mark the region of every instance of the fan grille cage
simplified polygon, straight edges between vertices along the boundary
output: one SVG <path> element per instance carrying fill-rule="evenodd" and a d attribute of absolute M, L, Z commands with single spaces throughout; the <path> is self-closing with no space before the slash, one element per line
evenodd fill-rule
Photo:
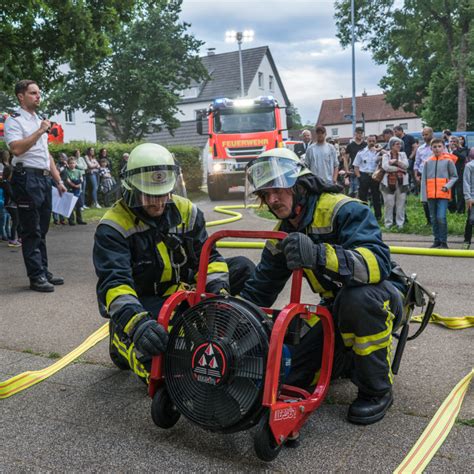
<path fill-rule="evenodd" d="M 170 397 L 181 413 L 196 424 L 213 431 L 234 431 L 247 422 L 252 423 L 255 414 L 261 406 L 269 335 L 268 327 L 263 323 L 269 319 L 260 308 L 232 297 L 215 297 L 203 301 L 173 319 L 173 326 L 165 358 L 165 380 Z M 221 376 L 202 377 L 196 370 L 208 371 L 210 365 L 217 369 L 213 373 Z M 215 363 L 210 363 L 215 354 L 219 354 Z M 203 356 L 205 348 L 208 352 Z"/>

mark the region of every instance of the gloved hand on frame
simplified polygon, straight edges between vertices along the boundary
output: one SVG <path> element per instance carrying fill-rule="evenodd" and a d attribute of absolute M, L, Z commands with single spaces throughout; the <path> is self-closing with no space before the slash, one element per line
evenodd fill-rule
<path fill-rule="evenodd" d="M 292 233 L 281 242 L 281 247 L 286 259 L 288 268 L 291 270 L 302 268 L 306 268 L 310 269 L 315 267 L 317 263 L 321 244 L 316 244 L 306 235 L 299 232 Z"/>
<path fill-rule="evenodd" d="M 133 333 L 132 338 L 133 341 L 137 350 L 146 356 L 154 356 L 164 352 L 168 342 L 168 334 L 164 327 L 155 320 L 151 319 L 143 319 L 137 326 Z"/>

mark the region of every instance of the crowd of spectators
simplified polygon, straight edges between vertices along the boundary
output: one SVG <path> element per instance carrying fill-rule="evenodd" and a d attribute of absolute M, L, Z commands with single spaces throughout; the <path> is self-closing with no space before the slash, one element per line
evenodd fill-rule
<path fill-rule="evenodd" d="M 321 125 L 316 125 L 314 142 L 310 130 L 303 130 L 302 135 L 303 143 L 295 146 L 295 152 L 312 172 L 326 181 L 340 184 L 349 196 L 358 198 L 372 206 L 377 220 L 384 225 L 386 230 L 396 227 L 402 231 L 407 221 L 406 203 L 408 194 L 420 196 L 426 219 L 426 224 L 432 226 L 433 238 L 433 248 L 447 248 L 447 212 L 463 214 L 467 212 L 463 248 L 470 248 L 474 215 L 474 148 L 468 149 L 465 144 L 465 136 L 455 136 L 448 130 L 444 130 L 442 139 L 435 139 L 432 128 L 424 127 L 421 134 L 422 142 L 405 131 L 402 126 L 384 129 L 381 135 L 370 135 L 365 138 L 363 127 L 356 127 L 353 138 L 343 147 L 337 139 L 328 138 L 325 127 Z"/>
<path fill-rule="evenodd" d="M 101 208 L 103 204 L 108 207 L 118 198 L 119 185 L 113 175 L 110 161 L 107 156 L 107 149 L 103 148 L 99 153 L 99 161 L 95 157 L 95 148 L 89 147 L 84 154 L 77 148 L 72 155 L 68 156 L 64 153 L 59 153 L 55 160 L 56 166 L 68 191 L 78 198 L 74 209 L 69 218 L 55 213 L 51 214 L 55 225 L 83 225 L 87 224 L 83 218 L 82 211 L 90 207 Z M 9 247 L 21 247 L 21 244 L 17 204 L 13 201 L 10 182 L 10 177 L 13 170 L 10 163 L 11 157 L 9 151 L 2 151 L 0 163 L 0 240 L 8 242 Z M 124 154 L 118 173 L 122 172 L 128 158 L 128 154 Z"/>

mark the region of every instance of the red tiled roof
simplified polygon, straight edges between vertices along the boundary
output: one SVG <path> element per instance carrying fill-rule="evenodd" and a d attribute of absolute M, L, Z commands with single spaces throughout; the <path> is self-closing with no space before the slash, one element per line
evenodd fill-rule
<path fill-rule="evenodd" d="M 357 122 L 362 122 L 362 112 L 366 122 L 377 121 L 390 121 L 400 119 L 416 118 L 418 117 L 415 113 L 402 111 L 404 109 L 395 109 L 385 101 L 385 94 L 378 94 L 376 95 L 366 95 L 356 97 L 356 108 Z M 338 99 L 323 100 L 317 124 L 331 125 L 347 123 L 351 123 L 351 119 L 345 119 L 343 115 L 351 115 L 352 98 L 342 98 Z"/>

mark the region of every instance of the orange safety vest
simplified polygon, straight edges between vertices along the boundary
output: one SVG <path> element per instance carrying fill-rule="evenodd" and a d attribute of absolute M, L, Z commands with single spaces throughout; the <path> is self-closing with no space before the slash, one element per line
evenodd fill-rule
<path fill-rule="evenodd" d="M 433 173 L 428 172 L 428 176 L 426 180 L 426 194 L 428 199 L 451 199 L 451 190 L 443 191 L 442 189 L 449 181 L 449 176 L 443 177 L 439 176 L 437 170 L 439 163 L 445 160 L 450 160 L 454 162 L 458 161 L 456 156 L 448 153 L 444 153 L 438 157 L 434 156 L 430 157 L 427 161 L 436 161 L 435 168 L 434 177 L 429 176 Z"/>

